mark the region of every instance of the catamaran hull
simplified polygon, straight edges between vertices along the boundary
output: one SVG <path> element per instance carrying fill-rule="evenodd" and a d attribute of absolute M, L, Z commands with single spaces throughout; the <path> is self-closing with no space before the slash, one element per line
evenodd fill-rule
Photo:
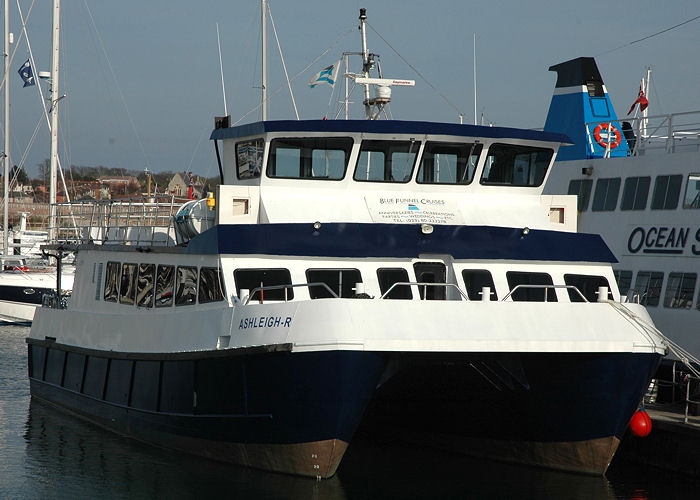
<path fill-rule="evenodd" d="M 161 355 L 130 355 L 82 349 L 29 339 L 29 369 L 32 395 L 68 410 L 107 429 L 149 443 L 210 458 L 268 470 L 322 478 L 333 476 L 361 419 L 365 416 L 363 428 L 475 455 L 590 474 L 603 474 L 661 356 L 654 354 L 477 354 L 378 353 L 355 351 L 324 351 L 297 353 L 256 349 Z"/>

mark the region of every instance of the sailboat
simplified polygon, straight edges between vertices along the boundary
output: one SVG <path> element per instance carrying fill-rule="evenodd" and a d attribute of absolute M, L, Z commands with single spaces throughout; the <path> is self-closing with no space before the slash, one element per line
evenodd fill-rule
<path fill-rule="evenodd" d="M 10 163 L 9 112 L 10 105 L 9 94 L 9 48 L 11 36 L 9 29 L 8 0 L 4 0 L 4 73 L 5 77 L 4 94 L 4 148 L 3 161 L 4 171 L 3 246 L 2 267 L 0 273 L 0 322 L 20 324 L 31 324 L 36 307 L 40 306 L 45 295 L 61 295 L 72 289 L 74 270 L 64 267 L 59 281 L 57 274 L 59 270 L 54 266 L 43 265 L 27 267 L 25 259 L 20 256 L 10 254 L 8 205 L 9 199 L 9 167 Z M 50 99 L 52 103 L 50 113 L 51 153 L 51 167 L 49 197 L 51 214 L 54 214 L 56 198 L 56 185 L 58 158 L 58 133 L 59 45 L 60 1 L 55 0 L 53 7 L 53 30 Z M 49 241 L 55 238 L 50 228 L 55 225 L 55 216 L 49 215 Z M 61 282 L 61 287 L 57 290 L 57 282 Z"/>

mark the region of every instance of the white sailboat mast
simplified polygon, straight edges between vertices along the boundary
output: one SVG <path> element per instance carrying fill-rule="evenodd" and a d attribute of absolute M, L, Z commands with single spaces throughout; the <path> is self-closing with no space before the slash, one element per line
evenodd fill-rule
<path fill-rule="evenodd" d="M 261 16 L 262 58 L 262 82 L 261 103 L 262 121 L 267 120 L 267 45 L 266 24 L 267 4 L 267 0 L 261 0 Z"/>
<path fill-rule="evenodd" d="M 50 115 L 51 127 L 50 174 L 49 197 L 50 208 L 49 237 L 51 241 L 55 240 L 56 221 L 55 218 L 56 214 L 55 210 L 57 181 L 58 151 L 58 111 L 59 89 L 59 65 L 60 43 L 60 0 L 53 0 L 52 48 L 51 77 L 50 99 L 51 103 Z"/>
<path fill-rule="evenodd" d="M 3 250 L 5 255 L 9 255 L 9 234 L 8 230 L 9 224 L 9 216 L 8 211 L 9 199 L 9 195 L 10 151 L 10 136 L 9 109 L 10 105 L 9 90 L 9 50 L 10 40 L 9 23 L 8 0 L 4 0 L 4 76 L 5 80 L 4 91 L 4 138 L 3 167 L 4 189 L 3 224 Z"/>
<path fill-rule="evenodd" d="M 367 47 L 366 28 L 366 9 L 362 8 L 360 10 L 360 26 L 362 42 L 363 75 L 366 79 L 370 77 L 371 64 Z M 369 84 L 364 84 L 364 100 L 366 116 L 367 119 L 371 119 L 371 107 L 369 103 L 370 97 L 370 91 Z"/>

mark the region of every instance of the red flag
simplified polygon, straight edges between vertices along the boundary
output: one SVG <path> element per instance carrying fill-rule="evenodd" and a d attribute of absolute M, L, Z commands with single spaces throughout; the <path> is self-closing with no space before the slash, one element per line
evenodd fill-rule
<path fill-rule="evenodd" d="M 634 102 L 628 113 L 629 116 L 633 112 L 637 104 L 639 104 L 641 113 L 648 107 L 649 103 L 646 97 L 644 92 L 640 86 L 637 100 Z"/>

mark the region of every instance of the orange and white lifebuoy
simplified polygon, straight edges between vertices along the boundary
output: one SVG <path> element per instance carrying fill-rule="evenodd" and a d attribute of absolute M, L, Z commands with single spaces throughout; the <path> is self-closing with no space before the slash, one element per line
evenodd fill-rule
<path fill-rule="evenodd" d="M 610 149 L 614 149 L 620 145 L 622 137 L 620 131 L 614 125 L 607 123 L 603 123 L 596 126 L 593 133 L 595 141 L 604 148 L 608 148 L 608 140 L 610 143 Z M 603 135 L 600 135 L 602 131 Z"/>

